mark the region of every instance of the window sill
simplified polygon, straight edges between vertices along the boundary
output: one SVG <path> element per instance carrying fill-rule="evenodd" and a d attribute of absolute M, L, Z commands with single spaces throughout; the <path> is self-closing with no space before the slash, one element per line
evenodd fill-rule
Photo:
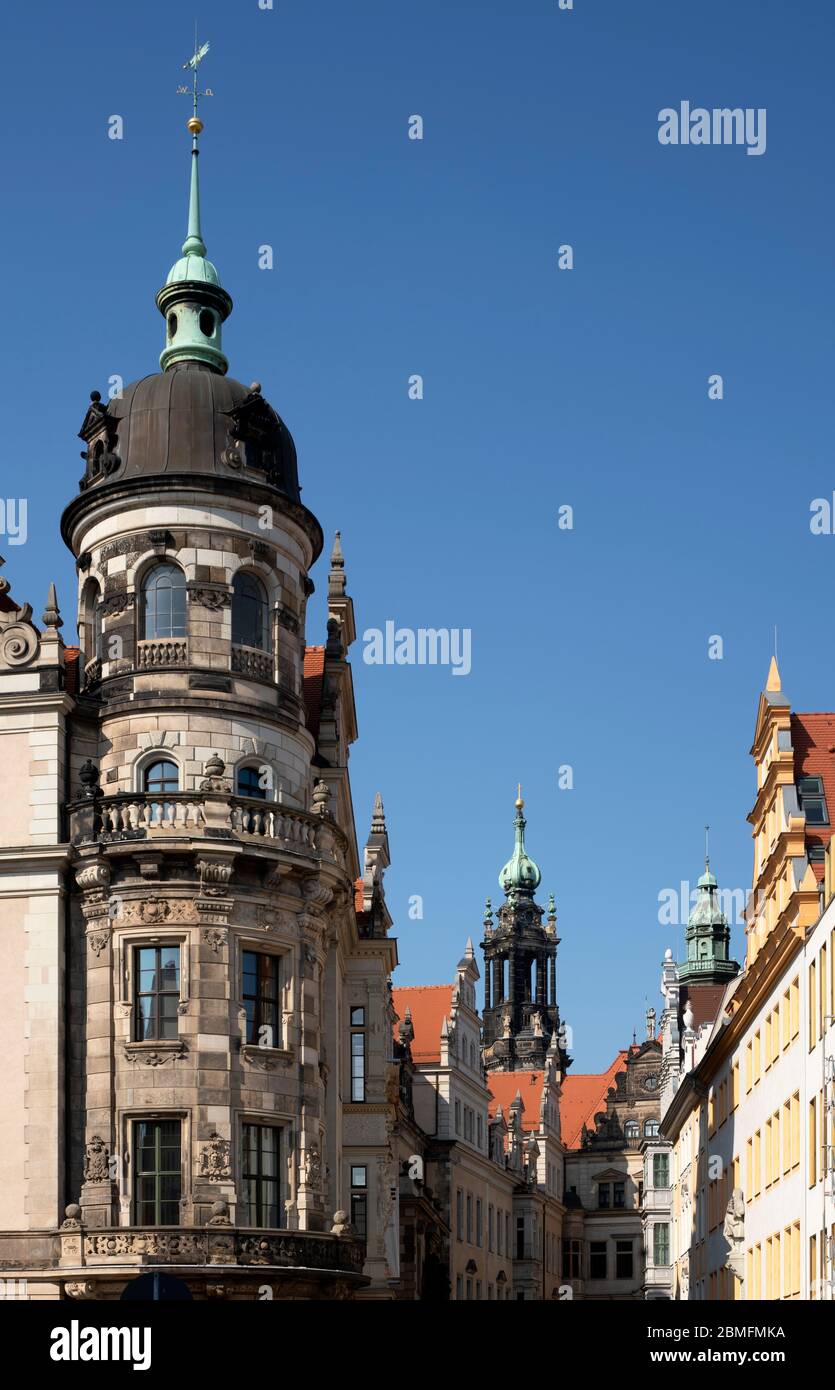
<path fill-rule="evenodd" d="M 293 1060 L 294 1053 L 290 1049 L 265 1047 L 241 1042 L 240 1051 L 243 1060 L 251 1064 L 263 1067 L 266 1070 L 270 1070 L 277 1066 L 288 1066 Z"/>
<path fill-rule="evenodd" d="M 159 1066 L 166 1062 L 175 1060 L 185 1055 L 187 1049 L 185 1043 L 182 1039 L 161 1039 L 153 1040 L 128 1042 L 124 1044 L 124 1056 L 127 1061 L 140 1063 L 151 1066 Z"/>

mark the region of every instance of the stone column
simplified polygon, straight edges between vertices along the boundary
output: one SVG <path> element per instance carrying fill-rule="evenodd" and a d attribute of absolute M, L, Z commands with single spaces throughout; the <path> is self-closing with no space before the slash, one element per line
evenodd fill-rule
<path fill-rule="evenodd" d="M 119 1158 L 113 1108 L 113 1081 L 115 1070 L 114 1005 L 111 904 L 109 896 L 110 868 L 106 861 L 97 858 L 76 870 L 76 878 L 82 893 L 82 910 L 86 924 L 86 1056 L 85 1154 L 80 1202 L 84 1224 L 92 1229 L 118 1225 L 118 1175 Z"/>

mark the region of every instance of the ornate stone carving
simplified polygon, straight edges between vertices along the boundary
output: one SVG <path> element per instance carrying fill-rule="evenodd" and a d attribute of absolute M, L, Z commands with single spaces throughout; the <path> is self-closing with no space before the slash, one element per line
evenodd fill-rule
<path fill-rule="evenodd" d="M 9 619 L 9 614 L 0 614 L 0 662 L 9 667 L 16 667 L 26 665 L 37 657 L 40 647 L 39 637 L 34 626 L 25 622 L 2 623 L 3 618 Z"/>
<path fill-rule="evenodd" d="M 176 1043 L 161 1045 L 159 1049 L 147 1049 L 140 1046 L 127 1044 L 124 1049 L 124 1055 L 127 1061 L 139 1063 L 149 1066 L 155 1067 L 163 1065 L 167 1062 L 177 1060 L 185 1054 L 185 1044 L 179 1039 Z"/>
<path fill-rule="evenodd" d="M 125 591 L 118 593 L 112 594 L 102 600 L 98 606 L 100 613 L 108 617 L 114 617 L 122 614 L 125 610 L 133 607 L 135 602 L 135 593 Z"/>
<path fill-rule="evenodd" d="M 220 611 L 223 607 L 231 606 L 231 594 L 225 586 L 205 584 L 187 585 L 187 593 L 190 601 L 211 611 Z"/>
<path fill-rule="evenodd" d="M 197 865 L 200 877 L 200 892 L 211 897 L 223 897 L 227 891 L 233 872 L 231 860 L 218 861 L 198 858 Z"/>
<path fill-rule="evenodd" d="M 67 1281 L 64 1285 L 64 1291 L 67 1297 L 71 1298 L 78 1301 L 87 1301 L 96 1299 L 98 1297 L 97 1288 L 93 1281 Z"/>
<path fill-rule="evenodd" d="M 85 1182 L 103 1182 L 109 1179 L 109 1149 L 100 1135 L 94 1135 L 85 1147 L 84 1178 Z"/>
<path fill-rule="evenodd" d="M 82 1223 L 81 1218 L 82 1210 L 80 1205 L 76 1204 L 68 1204 L 65 1209 L 65 1218 L 61 1225 L 61 1231 L 76 1231 L 82 1229 Z"/>
<path fill-rule="evenodd" d="M 208 1142 L 202 1148 L 200 1152 L 200 1175 L 211 1180 L 231 1177 L 231 1155 L 230 1142 L 220 1136 L 217 1132 L 213 1132 Z"/>
<path fill-rule="evenodd" d="M 740 1282 L 744 1283 L 745 1271 L 745 1198 L 743 1189 L 735 1187 L 727 1205 L 723 1229 L 723 1234 L 729 1245 L 729 1251 L 725 1263 Z"/>
<path fill-rule="evenodd" d="M 202 936 L 205 943 L 209 945 L 214 953 L 218 954 L 222 948 L 227 943 L 228 937 L 228 932 L 225 928 L 213 927 L 203 931 Z"/>
<path fill-rule="evenodd" d="M 152 897 L 140 901 L 136 906 L 136 914 L 139 920 L 144 923 L 163 923 L 171 916 L 171 906 L 167 899 Z"/>
<path fill-rule="evenodd" d="M 218 754 L 213 754 L 204 762 L 204 776 L 199 785 L 199 790 L 203 792 L 224 792 L 228 793 L 231 789 L 230 779 L 225 776 L 225 764 Z"/>
<path fill-rule="evenodd" d="M 88 932 L 87 937 L 88 945 L 97 957 L 100 956 L 110 941 L 110 931 L 105 929 Z"/>
<path fill-rule="evenodd" d="M 305 1152 L 305 1181 L 308 1188 L 317 1193 L 321 1191 L 322 1169 L 321 1156 L 318 1145 L 315 1141 Z"/>
<path fill-rule="evenodd" d="M 213 1203 L 211 1209 L 212 1214 L 207 1224 L 212 1227 L 224 1226 L 228 1227 L 231 1226 L 231 1220 L 229 1214 L 229 1206 L 227 1202 L 221 1199 Z"/>

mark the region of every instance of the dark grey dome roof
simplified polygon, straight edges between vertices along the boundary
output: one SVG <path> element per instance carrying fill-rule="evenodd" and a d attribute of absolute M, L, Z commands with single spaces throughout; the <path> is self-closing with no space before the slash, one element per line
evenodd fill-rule
<path fill-rule="evenodd" d="M 86 476 L 81 483 L 82 491 L 151 476 L 195 474 L 271 484 L 292 502 L 300 502 L 296 453 L 293 439 L 283 421 L 261 395 L 259 384 L 249 387 L 200 363 L 186 362 L 128 385 L 120 397 L 104 403 L 94 398 L 79 435 L 88 443 Z"/>

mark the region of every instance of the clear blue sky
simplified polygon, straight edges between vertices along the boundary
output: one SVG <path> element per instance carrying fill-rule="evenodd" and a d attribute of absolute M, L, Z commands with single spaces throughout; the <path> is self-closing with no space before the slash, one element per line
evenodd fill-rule
<path fill-rule="evenodd" d="M 233 376 L 259 381 L 296 436 L 305 500 L 330 534 L 340 526 L 359 626 L 471 627 L 474 671 L 366 666 L 353 648 L 361 736 L 350 763 L 361 839 L 377 788 L 384 794 L 394 862 L 387 879 L 405 983 L 449 981 L 468 933 L 478 942 L 483 902 L 511 848 L 515 782 L 525 786 L 529 846 L 557 900 L 560 927 L 559 992 L 579 1071 L 605 1066 L 656 997 L 661 956 L 681 933 L 658 924 L 658 892 L 699 874 L 704 822 L 712 823 L 712 861 L 723 886 L 750 887 L 751 736 L 777 623 L 784 685 L 797 709 L 835 708 L 831 624 L 835 538 L 810 535 L 809 502 L 832 493 L 833 6 L 825 0 L 579 1 L 566 13 L 552 0 L 277 0 L 274 11 L 203 0 L 199 30 L 211 41 L 202 164 L 205 239 L 237 306 L 224 334 Z M 29 496 L 28 544 L 0 543 L 14 595 L 40 610 L 53 576 L 73 639 L 74 571 L 56 528 L 82 468 L 76 436 L 91 389 L 155 370 L 163 323 L 152 301 L 185 235 L 188 101 L 174 94 L 192 39 L 194 3 L 56 4 L 3 10 L 3 117 L 4 495 Z M 767 108 L 767 153 L 754 159 L 739 148 L 661 148 L 657 111 L 680 103 Z M 320 563 L 308 641 L 323 638 L 325 566 Z M 574 245 L 576 270 L 556 271 L 557 246 Z M 417 112 L 426 122 L 423 142 L 407 140 L 407 119 Z M 724 374 L 725 400 L 707 400 L 707 377 Z M 257 247 L 275 246 L 275 270 L 258 271 Z M 557 508 L 575 507 L 575 531 L 557 530 Z M 424 375 L 425 400 L 407 399 L 409 374 Z M 558 791 L 557 767 L 572 764 L 575 789 Z M 109 115 L 124 117 L 124 140 L 107 139 Z M 724 660 L 707 660 L 710 635 L 723 636 Z M 412 894 L 424 897 L 424 920 L 406 916 Z"/>

